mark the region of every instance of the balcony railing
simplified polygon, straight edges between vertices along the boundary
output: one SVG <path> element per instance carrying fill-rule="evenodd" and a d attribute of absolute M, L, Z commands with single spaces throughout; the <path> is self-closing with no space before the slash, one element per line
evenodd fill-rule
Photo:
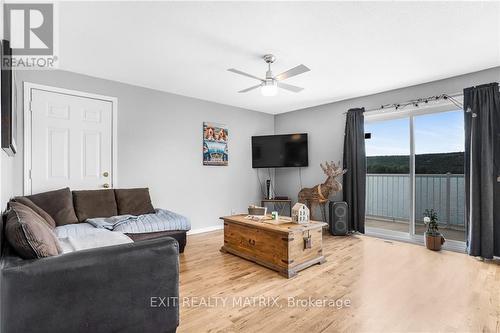
<path fill-rule="evenodd" d="M 415 207 L 417 224 L 422 224 L 424 210 L 433 208 L 437 212 L 439 219 L 439 225 L 444 228 L 460 230 L 464 230 L 464 174 L 417 174 L 415 180 Z M 409 222 L 410 186 L 410 179 L 408 174 L 367 174 L 366 216 L 402 222 Z"/>

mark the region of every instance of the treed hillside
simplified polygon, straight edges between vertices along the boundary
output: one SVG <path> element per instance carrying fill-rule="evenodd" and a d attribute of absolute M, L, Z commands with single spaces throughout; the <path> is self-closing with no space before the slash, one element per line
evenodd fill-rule
<path fill-rule="evenodd" d="M 464 162 L 464 152 L 453 152 L 451 153 L 421 154 L 415 156 L 416 174 L 445 174 L 449 172 L 453 174 L 463 174 Z M 393 155 L 395 156 L 367 156 L 367 173 L 391 173 L 402 174 L 409 173 L 409 156 Z"/>

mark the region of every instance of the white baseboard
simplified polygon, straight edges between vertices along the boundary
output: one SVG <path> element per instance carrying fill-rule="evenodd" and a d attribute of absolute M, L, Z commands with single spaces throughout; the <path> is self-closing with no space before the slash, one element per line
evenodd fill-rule
<path fill-rule="evenodd" d="M 190 235 L 204 233 L 219 230 L 223 229 L 223 224 L 219 224 L 221 225 L 216 225 L 202 228 L 194 229 L 191 230 L 187 232 L 187 235 Z"/>

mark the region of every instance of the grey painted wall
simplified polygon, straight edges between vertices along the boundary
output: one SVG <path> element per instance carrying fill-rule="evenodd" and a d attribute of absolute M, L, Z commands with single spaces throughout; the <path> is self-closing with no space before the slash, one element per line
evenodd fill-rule
<path fill-rule="evenodd" d="M 469 86 L 500 80 L 500 67 L 492 69 L 373 95 L 328 104 L 274 116 L 204 101 L 64 71 L 26 71 L 17 73 L 17 95 L 22 99 L 22 81 L 37 83 L 118 97 L 118 170 L 119 187 L 150 186 L 155 206 L 168 208 L 190 217 L 196 229 L 219 225 L 218 217 L 236 211 L 244 211 L 249 203 L 258 203 L 261 197 L 256 171 L 251 168 L 251 150 L 249 138 L 253 135 L 309 132 L 309 168 L 302 168 L 303 186 L 311 186 L 325 180 L 318 163 L 327 160 L 338 161 L 342 159 L 345 118 L 344 112 L 351 107 L 373 107 L 383 104 L 443 93 L 456 93 Z M 201 127 L 203 121 L 222 122 L 230 127 L 230 161 L 228 167 L 204 167 L 201 163 Z M 8 198 L 22 193 L 22 153 L 22 102 L 18 102 L 17 108 L 19 119 L 19 152 L 14 159 L 1 152 L 1 204 L 3 208 Z M 295 199 L 300 188 L 298 169 L 276 169 L 275 193 Z M 261 180 L 267 178 L 265 172 L 261 171 Z"/>
<path fill-rule="evenodd" d="M 277 115 L 275 119 L 275 134 L 281 134 L 299 132 L 305 132 L 309 134 L 309 167 L 301 169 L 303 186 L 310 187 L 324 181 L 325 177 L 319 166 L 321 162 L 328 160 L 341 161 L 343 153 L 343 146 L 345 123 L 345 116 L 344 112 L 351 108 L 359 107 L 372 108 L 384 104 L 400 102 L 422 97 L 430 96 L 445 93 L 451 94 L 460 92 L 466 87 L 500 80 L 500 66 L 491 69 L 423 84 L 372 95 L 351 99 Z M 276 192 L 280 195 L 286 195 L 295 200 L 300 189 L 298 170 L 294 168 L 286 168 L 284 169 L 276 169 Z M 332 200 L 339 200 L 342 196 L 338 194 Z"/>
<path fill-rule="evenodd" d="M 16 83 L 18 95 L 22 100 L 22 82 L 24 81 L 110 96 L 118 97 L 118 187 L 150 187 L 153 204 L 157 207 L 163 207 L 180 213 L 191 218 L 193 230 L 222 224 L 217 218 L 235 211 L 245 211 L 249 203 L 258 203 L 261 197 L 256 171 L 251 168 L 251 146 L 250 139 L 251 135 L 270 134 L 274 133 L 274 119 L 272 115 L 209 102 L 64 71 L 18 71 Z M 229 167 L 211 167 L 202 165 L 202 121 L 209 121 L 227 124 L 229 131 Z M 2 207 L 11 196 L 21 194 L 23 186 L 22 163 L 23 149 L 13 158 L 2 157 Z M 17 108 L 19 119 L 19 145 L 22 149 L 22 101 Z"/>

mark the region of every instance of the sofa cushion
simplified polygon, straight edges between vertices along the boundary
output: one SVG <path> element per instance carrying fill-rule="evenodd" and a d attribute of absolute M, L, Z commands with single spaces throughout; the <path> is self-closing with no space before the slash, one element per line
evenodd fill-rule
<path fill-rule="evenodd" d="M 29 207 L 17 202 L 9 202 L 10 211 L 7 214 L 7 218 L 5 231 L 7 240 L 19 255 L 21 257 L 25 259 L 33 259 L 54 256 L 62 252 L 57 239 L 55 235 L 46 223 L 44 219 Z"/>
<path fill-rule="evenodd" d="M 87 218 L 108 217 L 119 215 L 115 198 L 114 190 L 84 190 L 82 191 L 73 191 L 73 198 L 74 208 L 79 222 L 84 222 Z"/>
<path fill-rule="evenodd" d="M 118 208 L 118 215 L 124 215 L 129 214 L 139 216 L 137 215 L 156 213 L 152 205 L 150 197 L 148 188 L 135 188 L 133 189 L 115 189 L 115 195 Z"/>
<path fill-rule="evenodd" d="M 63 238 L 69 237 L 73 237 L 77 238 L 83 236 L 96 233 L 102 230 L 97 228 L 96 228 L 90 224 L 83 222 L 84 223 L 71 224 L 55 227 L 54 232 L 58 239 Z"/>
<path fill-rule="evenodd" d="M 14 201 L 18 202 L 30 208 L 36 213 L 42 217 L 50 228 L 53 229 L 56 227 L 56 223 L 54 219 L 45 211 L 28 198 L 26 197 L 16 197 L 15 196 Z"/>
<path fill-rule="evenodd" d="M 26 197 L 49 214 L 55 221 L 57 226 L 68 224 L 77 223 L 78 219 L 74 211 L 72 195 L 69 188 L 59 189 L 61 190 L 50 191 L 28 196 Z"/>

